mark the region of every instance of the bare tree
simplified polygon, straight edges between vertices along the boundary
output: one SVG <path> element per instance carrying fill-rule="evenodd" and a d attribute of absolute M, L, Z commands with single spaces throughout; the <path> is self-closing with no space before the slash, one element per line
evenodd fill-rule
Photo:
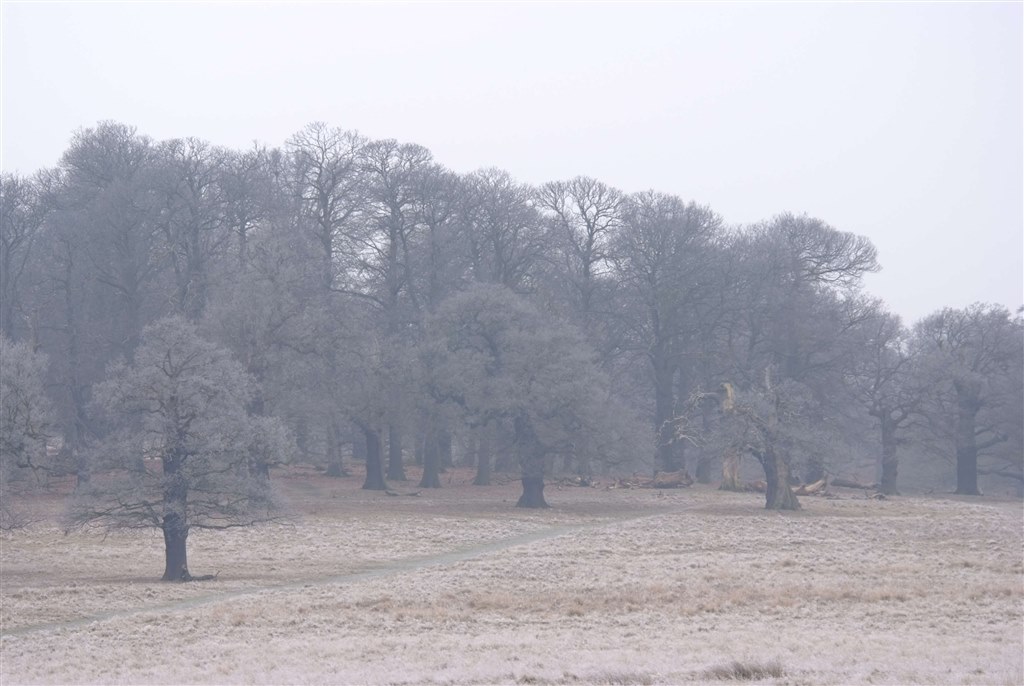
<path fill-rule="evenodd" d="M 46 474 L 52 466 L 47 449 L 47 440 L 53 436 L 54 420 L 52 405 L 44 390 L 44 383 L 47 361 L 45 356 L 32 350 L 27 344 L 13 342 L 0 333 L 0 501 L 0 529 L 14 528 L 26 522 L 24 515 L 10 502 L 14 483 L 33 484 L 39 473 Z"/>
<path fill-rule="evenodd" d="M 360 156 L 365 140 L 356 133 L 329 127 L 321 122 L 314 122 L 288 140 L 287 149 L 292 159 L 292 185 L 308 230 L 320 249 L 321 279 L 325 290 L 336 286 L 336 278 L 348 257 L 359 252 L 352 244 L 353 232 L 357 229 L 356 220 L 363 203 L 363 190 L 360 172 Z"/>
<path fill-rule="evenodd" d="M 903 434 L 908 430 L 922 403 L 925 391 L 921 384 L 921 376 L 915 373 L 915 360 L 909 348 L 909 331 L 903 326 L 898 317 L 882 310 L 880 305 L 875 315 L 866 320 L 854 336 L 859 338 L 863 354 L 855 357 L 856 363 L 849 369 L 848 380 L 859 402 L 878 423 L 880 446 L 880 493 L 893 495 L 898 493 L 897 483 L 899 463 L 898 450 Z"/>
<path fill-rule="evenodd" d="M 35 242 L 40 232 L 45 215 L 45 208 L 39 197 L 38 184 L 31 180 L 3 172 L 0 176 L 0 333 L 14 340 L 24 336 L 19 320 L 24 318 L 22 287 L 23 278 Z"/>
<path fill-rule="evenodd" d="M 1024 362 L 1024 322 L 1019 314 L 1015 316 L 1001 306 L 978 303 L 963 309 L 946 308 L 917 323 L 914 328 L 914 353 L 920 357 L 921 369 L 931 386 L 926 409 L 932 430 L 955 448 L 957 494 L 980 495 L 978 484 L 979 455 L 1006 442 L 1021 417 L 1008 417 L 1000 409 L 1005 406 L 1021 408 L 1020 395 L 1024 393 L 1018 381 L 1021 377 L 1020 369 Z"/>
<path fill-rule="evenodd" d="M 568 181 L 546 183 L 537 190 L 537 205 L 544 212 L 555 227 L 553 237 L 563 272 L 568 275 L 569 284 L 574 293 L 577 306 L 585 326 L 590 324 L 600 277 L 610 273 L 610 244 L 616 232 L 621 227 L 624 197 L 621 192 L 593 178 L 580 176 Z"/>
<path fill-rule="evenodd" d="M 188 568 L 186 545 L 190 529 L 222 529 L 249 525 L 275 517 L 274 501 L 267 481 L 253 477 L 249 467 L 254 455 L 265 461 L 268 453 L 289 452 L 290 439 L 282 426 L 272 418 L 251 416 L 246 409 L 254 391 L 252 379 L 227 351 L 201 338 L 193 325 L 179 317 L 169 317 L 146 327 L 132 364 L 118 363 L 110 371 L 110 378 L 95 389 L 95 402 L 113 426 L 99 452 L 98 461 L 108 472 L 103 480 L 95 479 L 75 496 L 69 515 L 69 525 L 78 526 L 95 523 L 114 528 L 159 528 L 163 533 L 165 553 L 164 581 L 187 581 L 193 578 Z M 135 467 L 141 457 L 148 458 L 143 470 Z"/>
<path fill-rule="evenodd" d="M 633 343 L 648 360 L 654 393 L 654 430 L 657 437 L 655 466 L 658 470 L 673 472 L 684 468 L 675 442 L 674 422 L 676 410 L 675 379 L 694 340 L 706 331 L 700 316 L 717 297 L 718 281 L 714 278 L 715 264 L 712 254 L 721 229 L 721 219 L 707 207 L 685 202 L 676 197 L 649 192 L 628 197 L 624 211 L 623 227 L 613 245 L 617 275 L 629 298 L 626 308 Z"/>
<path fill-rule="evenodd" d="M 158 171 L 154 179 L 154 189 L 159 208 L 156 221 L 174 278 L 174 309 L 191 321 L 198 321 L 204 311 L 209 295 L 214 264 L 225 252 L 231 234 L 227 221 L 227 203 L 221 186 L 228 161 L 228 152 L 194 138 L 168 140 L 157 147 Z"/>

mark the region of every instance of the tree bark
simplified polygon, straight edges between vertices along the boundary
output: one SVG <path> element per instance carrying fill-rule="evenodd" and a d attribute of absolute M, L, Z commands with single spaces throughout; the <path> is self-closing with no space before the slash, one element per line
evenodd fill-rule
<path fill-rule="evenodd" d="M 326 475 L 332 477 L 342 477 L 348 475 L 343 464 L 340 429 L 334 421 L 328 423 L 325 431 L 326 436 L 328 464 L 326 472 Z"/>
<path fill-rule="evenodd" d="M 490 434 L 491 428 L 488 424 L 480 429 L 480 433 L 477 452 L 477 470 L 473 485 L 480 486 L 489 486 L 491 473 L 491 447 Z"/>
<path fill-rule="evenodd" d="M 368 490 L 387 490 L 387 486 L 383 472 L 381 438 L 379 430 L 362 428 L 366 441 L 367 452 L 366 463 L 366 478 L 361 489 Z"/>
<path fill-rule="evenodd" d="M 898 462 L 896 436 L 896 427 L 893 421 L 887 415 L 881 418 L 881 447 L 882 451 L 881 464 L 880 492 L 886 495 L 898 495 L 897 483 L 898 471 Z"/>
<path fill-rule="evenodd" d="M 188 527 L 182 525 L 181 518 L 176 515 L 164 515 L 162 527 L 165 546 L 165 570 L 161 581 L 188 581 L 190 577 L 187 567 L 187 544 Z"/>
<path fill-rule="evenodd" d="M 387 479 L 398 481 L 406 481 L 407 478 L 404 471 L 403 456 L 402 436 L 400 428 L 394 425 L 390 425 L 388 432 L 388 460 Z"/>
<path fill-rule="evenodd" d="M 773 510 L 800 510 L 799 501 L 790 488 L 791 470 L 788 461 L 782 454 L 771 449 L 764 452 L 755 454 L 763 467 L 766 479 L 766 509 Z"/>
<path fill-rule="evenodd" d="M 522 479 L 523 492 L 517 503 L 516 507 L 527 508 L 546 508 L 550 507 L 543 497 L 544 481 L 543 476 L 523 476 Z"/>
<path fill-rule="evenodd" d="M 743 491 L 744 489 L 740 479 L 740 472 L 741 458 L 740 454 L 734 451 L 730 450 L 723 455 L 723 477 L 720 485 L 719 490 L 730 491 Z"/>
<path fill-rule="evenodd" d="M 187 566 L 187 552 L 186 545 L 189 528 L 187 518 L 188 482 L 180 472 L 184 465 L 184 456 L 172 454 L 163 459 L 164 484 L 162 528 L 165 545 L 165 569 L 162 581 L 188 581 L 190 577 Z"/>
<path fill-rule="evenodd" d="M 978 403 L 973 393 L 957 384 L 957 408 L 958 412 L 956 434 L 957 486 L 955 493 L 966 495 L 981 495 L 978 485 L 977 472 L 977 446 L 975 440 L 976 419 Z"/>
<path fill-rule="evenodd" d="M 435 429 L 429 429 L 425 438 L 424 452 L 423 473 L 419 486 L 423 488 L 440 488 L 441 486 L 439 475 L 440 459 L 439 444 L 440 442 Z"/>
<path fill-rule="evenodd" d="M 439 472 L 443 473 L 448 469 L 454 467 L 453 452 L 453 440 L 452 433 L 446 429 L 442 428 L 438 430 L 438 450 Z"/>
<path fill-rule="evenodd" d="M 674 400 L 672 386 L 674 371 L 668 363 L 655 358 L 654 363 L 655 385 L 655 428 L 657 440 L 656 453 L 656 471 L 673 472 L 681 470 L 683 466 L 674 449 L 674 428 L 672 422 L 673 418 Z"/>
<path fill-rule="evenodd" d="M 544 508 L 549 507 L 543 496 L 544 480 L 544 461 L 545 453 L 528 418 L 520 414 L 514 420 L 515 441 L 519 458 L 522 475 L 523 492 L 516 507 L 531 508 Z"/>

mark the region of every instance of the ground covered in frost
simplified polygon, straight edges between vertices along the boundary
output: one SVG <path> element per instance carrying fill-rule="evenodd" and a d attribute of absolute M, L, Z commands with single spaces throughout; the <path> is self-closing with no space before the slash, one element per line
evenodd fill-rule
<path fill-rule="evenodd" d="M 748 682 L 788 684 L 1024 684 L 1024 527 L 1020 501 L 930 496 L 870 500 L 853 491 L 832 499 L 803 497 L 801 513 L 765 513 L 759 494 L 726 494 L 703 487 L 670 491 L 548 487 L 549 511 L 515 510 L 516 482 L 479 489 L 452 478 L 444 489 L 410 497 L 360 491 L 358 478 L 331 480 L 305 473 L 279 479 L 292 504 L 293 519 L 246 530 L 192 534 L 188 553 L 193 574 L 220 573 L 214 582 L 163 584 L 160 533 L 64 532 L 44 521 L 0 537 L 0 684 L 101 684 L 660 684 Z"/>

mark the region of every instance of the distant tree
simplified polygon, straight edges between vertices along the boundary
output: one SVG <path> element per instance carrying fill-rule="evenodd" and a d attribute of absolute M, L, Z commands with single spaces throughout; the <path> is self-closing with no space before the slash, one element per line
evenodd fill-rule
<path fill-rule="evenodd" d="M 516 182 L 507 172 L 493 168 L 477 171 L 465 177 L 465 197 L 460 219 L 462 226 L 459 239 L 464 241 L 469 254 L 470 272 L 474 281 L 500 284 L 518 293 L 524 293 L 531 289 L 531 279 L 539 262 L 548 251 L 546 230 L 541 216 L 532 201 L 535 191 L 527 185 Z"/>
<path fill-rule="evenodd" d="M 761 385 L 764 368 L 771 367 L 778 381 L 791 380 L 802 384 L 817 400 L 808 410 L 820 425 L 849 409 L 850 397 L 838 393 L 860 352 L 851 333 L 875 312 L 873 304 L 858 292 L 864 274 L 878 269 L 875 249 L 866 238 L 839 231 L 818 219 L 785 213 L 741 231 L 729 247 L 736 264 L 734 274 L 736 316 L 724 344 L 733 360 L 725 379 L 744 389 Z M 830 451 L 809 454 L 803 464 L 805 481 L 813 482 L 825 476 Z M 835 435 L 836 440 L 855 431 Z"/>
<path fill-rule="evenodd" d="M 683 202 L 678 197 L 650 192 L 627 197 L 623 211 L 623 226 L 612 245 L 617 277 L 624 291 L 623 317 L 629 324 L 631 344 L 647 359 L 654 398 L 654 432 L 657 437 L 655 469 L 672 473 L 684 467 L 679 445 L 675 443 L 674 421 L 677 408 L 676 378 L 682 372 L 690 375 L 697 340 L 709 333 L 705 314 L 712 314 L 721 291 L 716 275 L 715 245 L 721 235 L 722 219 L 707 207 Z"/>
<path fill-rule="evenodd" d="M 15 343 L 0 333 L 0 501 L 0 528 L 13 528 L 24 520 L 9 501 L 13 481 L 19 480 L 25 482 L 35 478 L 37 471 L 47 471 L 51 466 L 47 453 L 46 441 L 53 436 L 54 418 L 51 403 L 44 390 L 44 383 L 47 361 L 44 355 L 35 352 L 25 343 Z"/>
<path fill-rule="evenodd" d="M 98 451 L 96 466 L 107 472 L 79 491 L 71 504 L 70 525 L 100 524 L 112 528 L 158 528 L 163 532 L 165 553 L 164 581 L 191 581 L 185 545 L 191 529 L 222 529 L 249 525 L 275 517 L 274 501 L 267 481 L 254 476 L 249 466 L 254 458 L 265 462 L 269 454 L 290 451 L 290 439 L 282 426 L 272 418 L 251 416 L 246 408 L 254 392 L 253 381 L 227 351 L 201 338 L 193 325 L 179 317 L 166 317 L 146 327 L 132 363 L 115 363 L 107 380 L 95 387 L 94 402 L 111 424 L 112 430 Z M 144 456 L 150 464 L 137 466 Z"/>
<path fill-rule="evenodd" d="M 767 368 L 761 384 L 744 389 L 734 389 L 728 384 L 724 385 L 720 396 L 722 415 L 722 422 L 713 441 L 727 454 L 749 454 L 756 458 L 764 470 L 766 487 L 766 510 L 800 510 L 799 502 L 791 489 L 793 455 L 802 452 L 816 452 L 827 446 L 827 435 L 812 418 L 813 396 L 805 386 L 790 380 L 775 381 L 772 377 L 772 368 Z"/>
<path fill-rule="evenodd" d="M 321 122 L 314 122 L 290 138 L 286 148 L 292 161 L 291 186 L 300 209 L 302 225 L 318 246 L 322 285 L 326 289 L 334 288 L 339 274 L 344 275 L 344 268 L 351 266 L 347 260 L 359 252 L 352 242 L 359 228 L 356 221 L 363 204 L 363 185 L 360 170 L 360 153 L 366 141 L 356 133 L 329 127 Z"/>
<path fill-rule="evenodd" d="M 155 151 L 151 141 L 131 127 L 113 122 L 102 122 L 95 127 L 77 132 L 61 160 L 59 186 L 53 189 L 57 214 L 53 221 L 63 225 L 73 235 L 78 259 L 84 262 L 89 277 L 106 290 L 107 303 L 116 318 L 106 335 L 119 352 L 129 357 L 137 344 L 141 330 L 148 318 L 165 306 L 166 297 L 160 277 L 168 265 L 166 250 L 162 249 L 157 221 L 159 208 L 153 201 Z"/>
<path fill-rule="evenodd" d="M 1022 406 L 1021 368 L 1024 364 L 1024 320 L 1001 306 L 977 303 L 962 309 L 946 308 L 925 318 L 914 326 L 913 350 L 920 363 L 920 372 L 931 388 L 924 408 L 933 434 L 955 449 L 957 494 L 980 495 L 978 484 L 979 456 L 1007 442 L 1019 429 L 1021 417 L 1015 414 Z"/>
<path fill-rule="evenodd" d="M 595 298 L 602 277 L 610 273 L 610 244 L 617 230 L 621 227 L 624 196 L 621 192 L 593 178 L 580 176 L 568 181 L 546 183 L 537 190 L 536 203 L 554 227 L 552 242 L 561 272 L 566 275 L 572 294 L 573 303 L 585 328 L 592 324 L 592 316 L 596 305 Z"/>
<path fill-rule="evenodd" d="M 25 332 L 20 320 L 24 317 L 23 306 L 23 279 L 33 247 L 40 233 L 46 209 L 39 198 L 38 184 L 31 180 L 4 172 L 0 176 L 0 333 L 16 340 L 24 337 Z"/>
<path fill-rule="evenodd" d="M 879 435 L 881 477 L 879 489 L 884 495 L 898 494 L 897 482 L 899 466 L 898 448 L 921 406 L 925 391 L 921 384 L 921 376 L 915 373 L 915 360 L 909 348 L 909 332 L 901 323 L 899 317 L 886 312 L 879 307 L 874 315 L 866 319 L 850 336 L 860 343 L 861 353 L 855 357 L 856 363 L 849 368 L 848 383 L 858 401 L 877 423 Z"/>
<path fill-rule="evenodd" d="M 162 252 L 166 255 L 174 278 L 173 301 L 175 311 L 191 321 L 198 321 L 204 311 L 211 288 L 211 278 L 215 261 L 223 256 L 231 236 L 227 215 L 227 204 L 223 189 L 223 180 L 229 164 L 229 153 L 195 138 L 168 140 L 157 146 L 153 186 L 158 212 L 155 219 L 162 241 Z"/>
<path fill-rule="evenodd" d="M 613 461 L 644 447 L 646 433 L 632 412 L 616 403 L 609 392 L 608 381 L 578 331 L 545 316 L 528 302 L 502 286 L 480 284 L 445 301 L 429 324 L 432 335 L 424 354 L 430 392 L 440 402 L 458 405 L 468 423 L 481 428 L 493 422 L 508 422 L 522 475 L 523 492 L 516 506 L 532 508 L 548 507 L 543 495 L 545 464 L 551 455 L 574 451 L 585 453 L 600 461 Z"/>

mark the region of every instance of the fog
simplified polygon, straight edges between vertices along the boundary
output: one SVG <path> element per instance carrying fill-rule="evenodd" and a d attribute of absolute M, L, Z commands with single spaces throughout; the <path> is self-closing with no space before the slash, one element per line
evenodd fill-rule
<path fill-rule="evenodd" d="M 785 210 L 819 217 L 840 229 L 868 236 L 878 248 L 883 271 L 867 278 L 868 288 L 910 322 L 946 305 L 995 302 L 1013 309 L 1024 303 L 1022 135 L 1022 11 L 1019 4 L 527 4 L 56 4 L 6 3 L 3 8 L 3 169 L 24 173 L 55 164 L 76 129 L 109 119 L 125 122 L 158 139 L 191 136 L 242 149 L 255 139 L 276 146 L 311 120 L 424 145 L 444 164 L 461 173 L 494 165 L 533 185 L 583 174 L 630 192 L 653 188 L 710 205 L 732 223 L 757 222 Z"/>

